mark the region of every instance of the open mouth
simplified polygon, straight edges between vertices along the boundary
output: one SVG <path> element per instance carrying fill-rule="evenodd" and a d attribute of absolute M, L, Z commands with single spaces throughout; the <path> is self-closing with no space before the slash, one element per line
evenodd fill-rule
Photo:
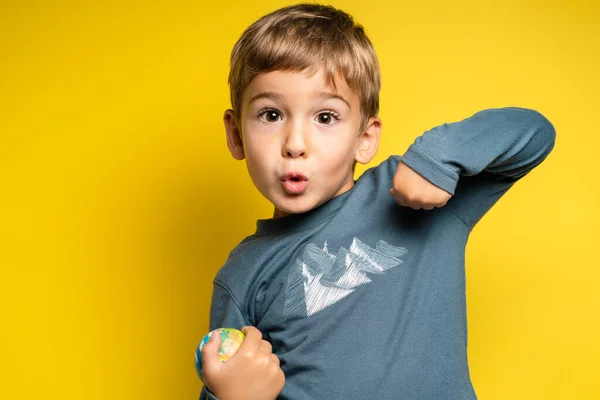
<path fill-rule="evenodd" d="M 306 189 L 308 185 L 308 178 L 302 174 L 294 172 L 283 175 L 281 179 L 283 188 L 286 193 L 294 195 L 302 194 Z"/>
<path fill-rule="evenodd" d="M 290 180 L 293 181 L 304 181 L 308 180 L 308 178 L 302 174 L 298 172 L 288 172 L 290 173 L 285 173 L 281 178 L 282 181 Z"/>

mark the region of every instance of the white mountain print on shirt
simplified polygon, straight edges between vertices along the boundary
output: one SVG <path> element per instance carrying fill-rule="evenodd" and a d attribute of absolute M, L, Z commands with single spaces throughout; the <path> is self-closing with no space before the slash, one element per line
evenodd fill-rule
<path fill-rule="evenodd" d="M 371 280 L 367 274 L 383 274 L 387 270 L 402 264 L 401 257 L 407 253 L 407 249 L 393 246 L 381 240 L 376 244 L 375 250 L 358 239 L 354 238 L 349 250 L 341 246 L 336 256 L 328 252 L 327 241 L 322 249 L 311 243 L 306 245 L 302 259 L 296 259 L 289 276 L 286 291 L 286 298 L 284 308 L 284 317 L 304 317 L 311 316 L 336 303 L 350 294 L 359 286 L 370 283 Z"/>

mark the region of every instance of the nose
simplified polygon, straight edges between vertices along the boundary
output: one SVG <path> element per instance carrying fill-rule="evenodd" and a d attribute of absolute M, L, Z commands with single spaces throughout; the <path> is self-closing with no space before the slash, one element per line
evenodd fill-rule
<path fill-rule="evenodd" d="M 307 148 L 307 142 L 306 138 L 305 131 L 302 127 L 291 127 L 289 132 L 284 143 L 282 150 L 282 155 L 286 158 L 297 158 L 306 156 Z"/>

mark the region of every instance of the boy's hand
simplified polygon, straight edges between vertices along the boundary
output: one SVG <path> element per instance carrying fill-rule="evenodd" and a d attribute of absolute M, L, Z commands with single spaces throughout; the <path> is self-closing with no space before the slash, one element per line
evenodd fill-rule
<path fill-rule="evenodd" d="M 416 210 L 421 209 L 430 210 L 436 207 L 443 207 L 452 196 L 452 195 L 444 190 L 432 184 L 405 164 L 400 161 L 393 180 L 393 186 L 389 191 L 400 205 L 409 207 Z"/>
<path fill-rule="evenodd" d="M 220 335 L 212 335 L 210 340 L 202 347 L 202 370 L 205 383 L 214 395 L 220 400 L 273 400 L 278 396 L 284 387 L 285 377 L 280 367 L 280 362 L 277 356 L 272 353 L 272 346 L 268 341 L 262 340 L 262 333 L 254 327 L 247 326 L 241 329 L 246 336 L 242 344 L 235 354 L 224 363 L 219 360 L 218 353 L 220 342 Z"/>

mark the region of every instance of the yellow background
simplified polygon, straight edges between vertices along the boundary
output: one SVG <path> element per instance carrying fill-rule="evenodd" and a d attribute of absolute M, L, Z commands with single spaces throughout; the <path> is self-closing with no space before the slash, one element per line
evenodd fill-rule
<path fill-rule="evenodd" d="M 0 3 L 0 221 L 1 399 L 196 399 L 201 387 L 192 365 L 196 343 L 206 333 L 212 278 L 232 247 L 253 231 L 256 218 L 270 217 L 271 208 L 252 186 L 243 164 L 233 160 L 227 152 L 221 117 L 229 102 L 227 82 L 229 52 L 244 28 L 256 19 L 290 1 L 232 1 L 58 2 L 4 1 Z M 597 253 L 600 234 L 599 135 L 600 7 L 596 1 L 404 2 L 355 0 L 334 2 L 364 25 L 377 50 L 382 67 L 381 116 L 384 122 L 382 145 L 374 165 L 393 153 L 402 153 L 418 134 L 436 125 L 466 117 L 483 108 L 516 105 L 538 109 L 556 125 L 556 149 L 543 164 L 515 186 L 476 227 L 467 248 L 469 358 L 473 383 L 480 399 L 600 399 L 600 266 Z"/>

